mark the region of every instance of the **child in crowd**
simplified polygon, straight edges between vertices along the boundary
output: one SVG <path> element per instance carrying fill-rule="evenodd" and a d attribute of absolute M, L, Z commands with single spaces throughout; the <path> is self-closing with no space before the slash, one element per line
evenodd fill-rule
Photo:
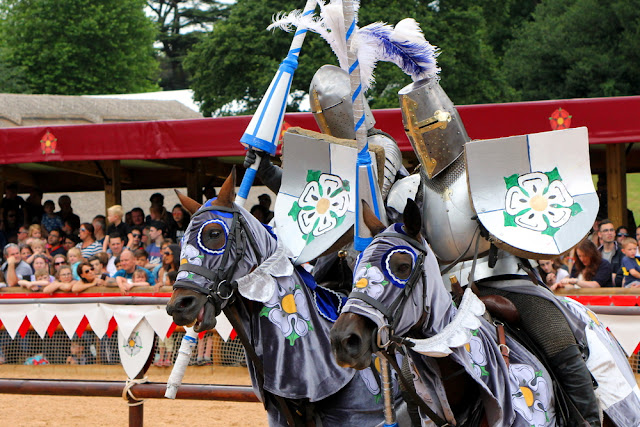
<path fill-rule="evenodd" d="M 87 364 L 86 356 L 84 354 L 84 345 L 80 339 L 75 339 L 71 342 L 70 349 L 70 354 L 66 360 L 66 364 L 83 365 Z"/>
<path fill-rule="evenodd" d="M 48 269 L 44 268 L 40 268 L 35 271 L 35 281 L 23 280 L 25 279 L 18 280 L 18 285 L 27 289 L 33 292 L 39 291 L 43 289 L 50 284 L 50 277 Z"/>
<path fill-rule="evenodd" d="M 73 280 L 80 280 L 80 278 L 77 274 L 77 267 L 83 259 L 82 253 L 80 249 L 75 247 L 68 250 L 67 254 L 67 258 L 68 262 L 72 269 Z"/>
<path fill-rule="evenodd" d="M 29 264 L 33 264 L 35 258 L 39 255 L 47 257 L 46 250 L 46 245 L 44 240 L 38 239 L 32 239 L 29 244 L 29 248 L 30 247 L 33 253 L 27 261 Z"/>
<path fill-rule="evenodd" d="M 138 286 L 150 286 L 148 279 L 147 274 L 144 270 L 136 268 L 134 271 L 130 282 L 124 277 L 120 276 L 116 277 L 116 282 L 121 291 L 121 295 L 127 295 L 131 288 Z"/>
<path fill-rule="evenodd" d="M 139 248 L 134 251 L 134 254 L 136 265 L 143 268 L 147 268 L 148 262 L 148 255 L 147 251 L 143 248 Z"/>
<path fill-rule="evenodd" d="M 19 245 L 20 253 L 21 260 L 29 264 L 33 261 L 33 251 L 30 246 L 25 243 L 20 243 Z"/>
<path fill-rule="evenodd" d="M 54 202 L 52 200 L 48 200 L 43 203 L 44 214 L 42 217 L 41 223 L 47 233 L 52 230 L 57 228 L 58 230 L 62 229 L 64 225 L 60 217 L 54 214 L 55 206 Z"/>
<path fill-rule="evenodd" d="M 57 291 L 70 292 L 72 288 L 73 284 L 73 278 L 71 268 L 69 265 L 62 265 L 59 269 L 56 274 L 56 280 L 45 287 L 43 290 L 44 293 L 51 294 Z"/>
<path fill-rule="evenodd" d="M 638 247 L 638 245 L 635 239 L 628 237 L 623 240 L 621 250 L 625 256 L 622 260 L 621 265 L 621 273 L 624 277 L 623 278 L 622 287 L 632 287 L 630 288 L 640 287 L 640 260 L 636 259 L 636 254 Z"/>

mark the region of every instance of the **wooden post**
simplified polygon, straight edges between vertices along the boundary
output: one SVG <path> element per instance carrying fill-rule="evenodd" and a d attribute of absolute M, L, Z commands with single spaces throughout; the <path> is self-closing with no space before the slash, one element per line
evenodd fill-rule
<path fill-rule="evenodd" d="M 204 183 L 204 173 L 202 161 L 201 159 L 193 159 L 192 163 L 192 167 L 187 171 L 187 195 L 194 200 L 200 203 L 202 202 L 203 189 Z"/>
<path fill-rule="evenodd" d="M 625 144 L 606 144 L 606 163 L 607 185 L 608 216 L 615 226 L 627 225 L 627 201 Z"/>
<path fill-rule="evenodd" d="M 121 204 L 121 166 L 119 160 L 100 161 L 105 174 L 104 190 L 105 188 L 105 208 L 107 209 L 112 206 Z"/>

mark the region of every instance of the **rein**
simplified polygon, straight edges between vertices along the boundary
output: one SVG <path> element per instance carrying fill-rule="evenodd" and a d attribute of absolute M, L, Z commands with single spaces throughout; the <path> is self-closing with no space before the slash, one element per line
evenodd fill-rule
<path fill-rule="evenodd" d="M 406 391 L 429 419 L 438 426 L 445 427 L 452 425 L 434 412 L 416 392 L 412 386 L 404 376 L 394 355 L 396 344 L 403 345 L 410 347 L 415 346 L 412 342 L 394 334 L 399 318 L 395 316 L 402 309 L 419 278 L 423 276 L 422 266 L 427 252 L 426 246 L 406 234 L 391 232 L 382 232 L 375 236 L 374 240 L 381 237 L 393 237 L 402 239 L 418 250 L 419 254 L 414 268 L 409 277 L 402 293 L 387 307 L 375 299 L 361 292 L 351 291 L 349 298 L 359 299 L 380 311 L 389 323 L 383 326 L 374 332 L 375 339 L 372 343 L 379 348 L 373 350 L 379 351 L 398 374 L 399 379 Z M 381 337 L 386 330 L 387 337 Z M 383 338 L 387 340 L 382 342 Z"/>

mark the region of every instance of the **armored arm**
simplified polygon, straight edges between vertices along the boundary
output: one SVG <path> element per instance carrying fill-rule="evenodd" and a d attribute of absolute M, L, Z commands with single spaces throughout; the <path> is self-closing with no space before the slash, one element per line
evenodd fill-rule
<path fill-rule="evenodd" d="M 269 153 L 262 151 L 255 151 L 251 148 L 249 148 L 245 156 L 244 167 L 248 168 L 255 163 L 256 157 L 258 154 L 262 159 L 256 174 L 262 182 L 265 185 L 272 191 L 277 194 L 281 185 L 282 175 L 282 169 L 275 165 L 273 165 L 270 159 Z"/>

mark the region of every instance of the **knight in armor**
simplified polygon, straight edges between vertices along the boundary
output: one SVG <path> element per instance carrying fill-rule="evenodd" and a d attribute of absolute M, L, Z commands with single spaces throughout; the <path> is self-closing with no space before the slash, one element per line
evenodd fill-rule
<path fill-rule="evenodd" d="M 324 65 L 317 70 L 311 82 L 309 91 L 311 108 L 316 122 L 322 133 L 343 139 L 355 139 L 350 83 L 348 73 L 337 66 L 329 65 Z M 381 130 L 374 127 L 375 119 L 365 99 L 365 125 L 367 129 L 368 144 L 383 147 L 385 154 L 385 161 L 384 182 L 380 192 L 385 199 L 393 183 L 398 179 L 409 174 L 402 164 L 402 155 L 395 140 L 388 134 Z M 257 152 L 263 158 L 256 174 L 268 188 L 277 194 L 280 187 L 282 176 L 282 170 L 271 162 L 267 152 Z M 248 168 L 255 162 L 256 151 L 249 149 L 245 157 L 244 166 Z"/>
<path fill-rule="evenodd" d="M 311 82 L 309 91 L 311 108 L 316 122 L 322 133 L 341 139 L 355 139 L 350 83 L 348 73 L 339 67 L 331 65 L 324 65 L 317 70 Z M 384 200 L 395 181 L 409 174 L 402 164 L 402 156 L 397 144 L 390 135 L 374 127 L 375 120 L 369 106 L 365 101 L 365 121 L 369 145 L 383 147 L 385 155 L 384 181 L 380 191 Z M 315 265 L 313 275 L 317 282 L 334 282 L 339 286 L 344 285 L 347 295 L 351 287 L 352 266 L 357 255 L 354 251 L 348 250 L 329 254 L 318 259 Z M 256 174 L 268 188 L 277 194 L 282 180 L 282 169 L 272 163 L 267 153 L 258 152 L 262 159 Z M 256 151 L 249 149 L 245 157 L 244 166 L 248 168 L 255 162 Z"/>
<path fill-rule="evenodd" d="M 528 260 L 512 255 L 503 245 L 501 250 L 491 242 L 491 237 L 480 222 L 470 200 L 464 151 L 466 145 L 470 140 L 456 109 L 440 85 L 438 76 L 414 82 L 401 90 L 399 96 L 406 131 L 420 163 L 421 188 L 412 190 L 422 196 L 424 234 L 443 267 L 450 266 L 450 274 L 458 276 L 461 283 L 466 284 L 469 273 L 480 295 L 500 295 L 512 302 L 519 312 L 522 328 L 543 354 L 549 366 L 574 407 L 567 424 L 599 426 L 601 422 L 592 376 L 585 363 L 587 347 L 584 334 L 573 322 L 551 291 L 543 285 L 534 284 L 527 272 Z M 401 181 L 397 184 L 401 196 L 407 195 Z M 392 202 L 392 208 L 401 212 L 405 207 Z M 403 200 L 395 195 L 395 185 L 388 199 Z M 514 248 L 513 252 L 521 256 L 522 252 Z"/>

